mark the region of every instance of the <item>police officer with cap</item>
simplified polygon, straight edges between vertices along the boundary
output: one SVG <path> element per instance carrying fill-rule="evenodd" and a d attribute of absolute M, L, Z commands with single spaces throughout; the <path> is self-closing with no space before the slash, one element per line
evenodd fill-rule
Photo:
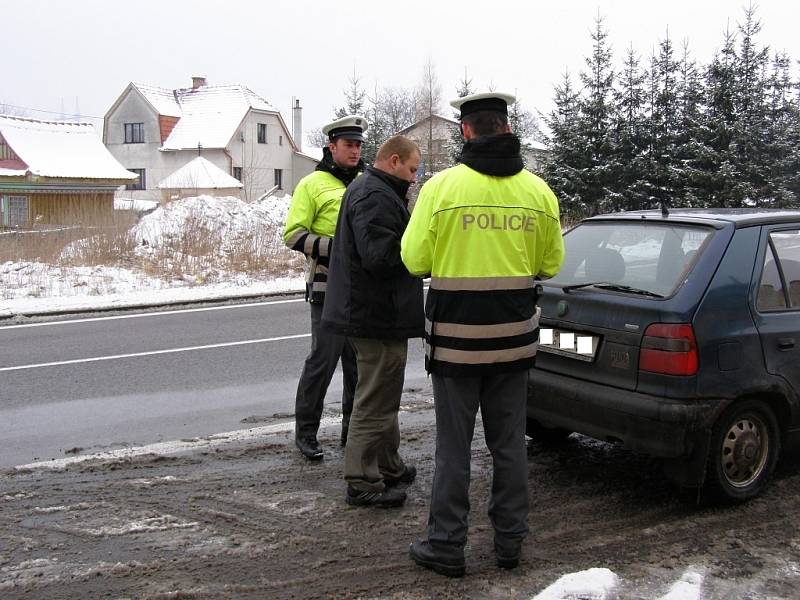
<path fill-rule="evenodd" d="M 481 411 L 486 443 L 493 457 L 493 481 L 488 513 L 494 528 L 494 547 L 499 568 L 516 568 L 520 559 L 522 542 L 527 533 L 528 495 L 525 432 L 528 370 L 533 366 L 538 340 L 537 280 L 552 277 L 560 270 L 564 254 L 557 198 L 543 180 L 524 169 L 519 138 L 511 133 L 506 108 L 516 99 L 510 94 L 492 92 L 475 94 L 453 100 L 450 105 L 460 110 L 462 135 L 465 141 L 460 164 L 435 175 L 422 188 L 401 243 L 401 258 L 411 274 L 432 276 L 426 302 L 425 362 L 433 383 L 436 417 L 436 455 L 426 539 L 411 543 L 410 558 L 419 565 L 454 578 L 465 575 L 464 549 L 467 537 L 471 444 L 477 410 Z"/>
<path fill-rule="evenodd" d="M 306 279 L 306 299 L 311 305 L 311 350 L 305 361 L 298 384 L 295 403 L 295 444 L 303 455 L 310 460 L 323 459 L 323 451 L 317 438 L 326 392 L 340 357 L 343 371 L 342 417 L 341 443 L 345 446 L 357 377 L 357 368 L 353 349 L 345 337 L 322 329 L 320 325 L 327 282 L 329 259 L 341 201 L 347 186 L 365 167 L 361 157 L 361 147 L 368 124 L 363 116 L 350 114 L 324 126 L 322 131 L 329 137 L 329 144 L 323 150 L 323 157 L 315 171 L 302 179 L 296 187 L 287 216 L 283 239 L 288 247 L 304 254 L 307 260 Z"/>

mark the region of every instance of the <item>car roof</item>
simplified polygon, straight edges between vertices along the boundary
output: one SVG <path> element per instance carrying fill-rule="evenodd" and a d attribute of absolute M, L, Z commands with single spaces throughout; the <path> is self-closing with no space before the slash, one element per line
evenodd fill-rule
<path fill-rule="evenodd" d="M 800 222 L 800 210 L 751 208 L 707 208 L 703 209 L 681 208 L 669 209 L 667 216 L 663 215 L 661 210 L 628 211 L 599 215 L 585 219 L 584 222 L 589 222 L 609 220 L 641 220 L 709 225 L 720 228 L 730 223 L 737 228 L 758 225 L 791 222 Z"/>

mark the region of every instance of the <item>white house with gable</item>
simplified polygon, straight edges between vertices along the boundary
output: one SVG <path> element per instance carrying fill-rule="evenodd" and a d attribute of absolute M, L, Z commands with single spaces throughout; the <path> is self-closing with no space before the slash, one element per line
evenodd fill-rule
<path fill-rule="evenodd" d="M 294 136 L 275 107 L 243 85 L 208 86 L 203 77 L 192 77 L 193 87 L 172 90 L 131 82 L 104 116 L 103 142 L 115 158 L 129 170 L 139 175 L 138 183 L 127 186 L 126 197 L 157 200 L 161 195 L 158 184 L 199 155 L 242 183 L 242 198 L 252 202 L 273 188 L 276 195 L 291 193 L 299 180 L 315 168 L 317 161 L 301 152 L 301 108 L 297 100 L 293 109 Z"/>

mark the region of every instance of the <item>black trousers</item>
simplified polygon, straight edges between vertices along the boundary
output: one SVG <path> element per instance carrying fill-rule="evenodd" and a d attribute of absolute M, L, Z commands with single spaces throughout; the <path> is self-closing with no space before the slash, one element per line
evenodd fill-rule
<path fill-rule="evenodd" d="M 347 338 L 322 329 L 321 322 L 323 303 L 310 303 L 312 344 L 310 352 L 305 361 L 298 384 L 295 405 L 296 433 L 297 437 L 316 437 L 319 429 L 325 395 L 340 357 L 341 358 L 343 377 L 342 411 L 344 423 L 349 423 L 357 377 L 357 366 L 354 352 Z"/>
<path fill-rule="evenodd" d="M 466 542 L 468 526 L 471 447 L 477 410 L 481 411 L 486 442 L 493 459 L 493 478 L 488 513 L 495 530 L 495 539 L 501 544 L 517 543 L 527 535 L 528 495 L 528 472 L 525 431 L 527 384 L 527 370 L 489 376 L 454 378 L 432 375 L 436 418 L 436 441 L 435 468 L 432 487 L 427 537 L 433 542 L 462 545 Z"/>

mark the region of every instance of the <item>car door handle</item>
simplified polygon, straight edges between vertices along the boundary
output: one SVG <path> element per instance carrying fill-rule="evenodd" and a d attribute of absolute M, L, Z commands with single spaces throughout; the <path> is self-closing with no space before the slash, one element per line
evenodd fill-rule
<path fill-rule="evenodd" d="M 778 350 L 787 350 L 791 349 L 795 346 L 795 342 L 794 338 L 780 338 L 777 340 Z"/>

